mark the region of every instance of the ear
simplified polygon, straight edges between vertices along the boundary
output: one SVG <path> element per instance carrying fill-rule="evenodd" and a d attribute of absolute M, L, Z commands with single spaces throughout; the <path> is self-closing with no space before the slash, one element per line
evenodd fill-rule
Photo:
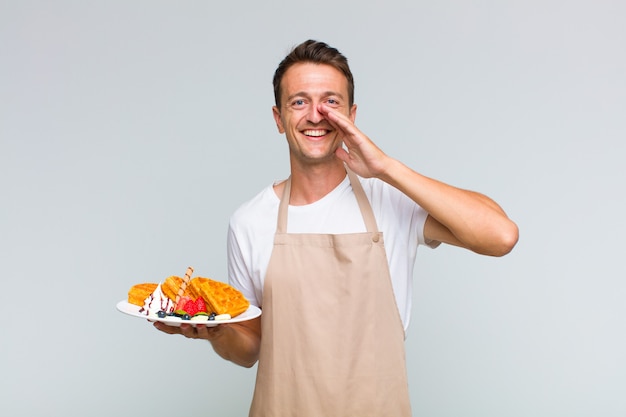
<path fill-rule="evenodd" d="M 279 132 L 281 134 L 285 133 L 285 130 L 282 121 L 280 113 L 280 111 L 277 106 L 273 106 L 272 109 L 274 119 Z"/>
<path fill-rule="evenodd" d="M 355 123 L 356 116 L 357 110 L 357 105 L 355 104 L 354 103 L 351 107 L 349 115 L 349 117 L 353 124 Z"/>

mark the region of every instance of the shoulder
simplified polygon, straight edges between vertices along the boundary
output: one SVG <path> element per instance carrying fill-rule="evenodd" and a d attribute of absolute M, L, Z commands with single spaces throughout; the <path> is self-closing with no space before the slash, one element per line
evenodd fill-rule
<path fill-rule="evenodd" d="M 268 217 L 267 216 L 277 212 L 280 201 L 274 191 L 273 184 L 270 184 L 252 198 L 241 205 L 233 212 L 230 218 L 230 225 L 231 229 L 239 229 L 257 225 L 266 221 Z"/>
<path fill-rule="evenodd" d="M 428 217 L 428 213 L 413 200 L 397 189 L 381 180 L 373 178 L 359 178 L 365 193 L 369 200 L 380 227 L 384 229 L 391 230 L 404 231 L 401 233 L 413 233 L 418 242 L 422 244 L 426 243 L 423 233 L 424 226 Z"/>

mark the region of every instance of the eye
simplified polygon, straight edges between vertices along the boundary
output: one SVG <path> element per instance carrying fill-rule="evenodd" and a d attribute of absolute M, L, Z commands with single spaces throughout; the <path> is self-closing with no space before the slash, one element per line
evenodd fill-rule
<path fill-rule="evenodd" d="M 336 107 L 340 105 L 340 102 L 335 98 L 329 98 L 325 101 L 331 106 Z"/>
<path fill-rule="evenodd" d="M 306 102 L 302 99 L 297 99 L 292 102 L 292 106 L 296 107 L 300 107 L 304 105 L 305 103 Z"/>

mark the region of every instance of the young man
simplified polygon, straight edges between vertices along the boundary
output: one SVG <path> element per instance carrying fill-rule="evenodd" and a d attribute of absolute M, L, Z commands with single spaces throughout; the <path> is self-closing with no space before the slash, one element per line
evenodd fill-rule
<path fill-rule="evenodd" d="M 262 308 L 262 317 L 245 322 L 209 328 L 183 326 L 176 328 L 154 323 L 162 331 L 209 340 L 219 356 L 245 367 L 258 363 L 257 381 L 250 416 L 411 416 L 405 366 L 404 337 L 410 314 L 411 283 L 417 247 L 422 244 L 434 247 L 441 242 L 463 247 L 484 255 L 501 256 L 512 250 L 518 238 L 517 227 L 496 203 L 482 194 L 453 187 L 417 173 L 383 152 L 355 126 L 354 82 L 345 57 L 324 43 L 309 40 L 298 46 L 281 62 L 274 76 L 275 102 L 273 112 L 278 131 L 285 135 L 289 148 L 291 174 L 288 180 L 271 185 L 232 215 L 228 236 L 229 280 L 254 304 Z"/>

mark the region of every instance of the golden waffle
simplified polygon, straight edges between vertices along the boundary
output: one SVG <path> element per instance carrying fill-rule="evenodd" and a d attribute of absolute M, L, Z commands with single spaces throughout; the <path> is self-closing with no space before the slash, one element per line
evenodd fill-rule
<path fill-rule="evenodd" d="M 173 301 L 175 301 L 180 287 L 183 281 L 182 277 L 175 276 L 171 276 L 162 281 L 161 287 L 163 294 Z M 198 292 L 190 291 L 190 286 L 188 285 L 183 295 L 195 299 L 199 296 Z"/>
<path fill-rule="evenodd" d="M 135 305 L 142 306 L 144 305 L 144 301 L 156 288 L 158 284 L 154 283 L 140 283 L 142 284 L 137 284 L 131 287 L 128 293 L 128 302 Z"/>
<path fill-rule="evenodd" d="M 170 276 L 164 280 L 161 284 L 161 290 L 163 294 L 173 301 L 176 297 L 176 295 L 182 282 L 182 278 L 175 276 Z"/>
<path fill-rule="evenodd" d="M 187 288 L 190 296 L 194 298 L 199 295 L 204 299 L 208 311 L 218 314 L 229 314 L 232 318 L 246 311 L 249 306 L 249 301 L 244 297 L 242 293 L 233 287 L 225 283 L 201 277 L 197 277 L 191 280 Z"/>

